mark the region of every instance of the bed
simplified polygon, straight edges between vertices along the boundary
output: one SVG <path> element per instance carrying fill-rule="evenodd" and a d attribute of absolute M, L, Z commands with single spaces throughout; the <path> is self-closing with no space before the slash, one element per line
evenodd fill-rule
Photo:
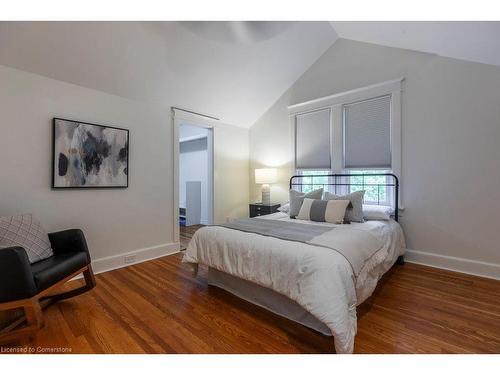
<path fill-rule="evenodd" d="M 405 248 L 404 235 L 398 220 L 398 194 L 399 184 L 396 176 L 389 174 L 377 174 L 386 177 L 385 183 L 368 184 L 363 181 L 351 184 L 352 175 L 328 175 L 328 181 L 321 184 L 337 192 L 359 184 L 365 188 L 382 190 L 384 195 L 390 196 L 393 200 L 394 214 L 390 220 L 369 220 L 362 223 L 341 224 L 321 223 L 292 219 L 285 213 L 280 212 L 251 219 L 256 228 L 278 227 L 277 233 L 268 234 L 265 229 L 256 230 L 243 227 L 208 226 L 197 231 L 190 242 L 184 255 L 183 262 L 192 264 L 196 274 L 199 263 L 208 267 L 208 283 L 221 288 L 239 297 L 326 335 L 333 335 L 336 353 L 353 353 L 357 324 L 356 307 L 367 299 L 373 292 L 379 279 L 396 263 L 401 263 Z M 315 178 L 294 175 L 290 180 L 290 188 L 301 189 L 308 183 L 312 185 Z M 318 232 L 314 240 L 301 240 L 300 233 Z M 298 237 L 277 234 L 279 230 L 299 233 Z M 376 176 L 372 174 L 356 176 Z M 392 193 L 388 194 L 388 189 L 393 189 Z"/>

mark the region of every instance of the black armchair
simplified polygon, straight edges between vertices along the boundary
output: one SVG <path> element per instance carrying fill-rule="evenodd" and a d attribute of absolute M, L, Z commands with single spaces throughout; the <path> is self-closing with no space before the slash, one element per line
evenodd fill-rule
<path fill-rule="evenodd" d="M 20 308 L 24 309 L 27 322 L 27 327 L 12 331 L 0 332 L 0 342 L 10 341 L 40 329 L 43 325 L 43 318 L 40 301 L 47 299 L 55 301 L 72 297 L 92 289 L 95 285 L 95 280 L 91 265 L 91 260 L 83 232 L 77 228 L 49 234 L 49 238 L 54 255 L 37 263 L 30 264 L 25 250 L 21 247 L 15 247 L 0 249 L 0 311 Z M 57 294 L 52 294 L 55 290 L 80 273 L 83 273 L 85 284 L 78 288 Z"/>

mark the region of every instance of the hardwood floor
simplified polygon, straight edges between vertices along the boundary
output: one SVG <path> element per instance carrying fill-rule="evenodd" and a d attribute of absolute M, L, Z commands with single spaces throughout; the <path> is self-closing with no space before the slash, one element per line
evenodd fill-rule
<path fill-rule="evenodd" d="M 74 353 L 333 353 L 333 340 L 239 299 L 224 291 L 206 284 L 206 270 L 200 267 L 200 275 L 194 280 L 187 265 L 181 263 L 181 254 L 177 254 L 97 275 L 97 287 L 88 293 L 53 305 L 45 310 L 45 327 L 30 340 L 26 339 L 16 344 L 47 348 L 69 348 Z M 358 330 L 355 353 L 500 353 L 500 282 L 407 263 L 403 266 L 396 266 L 384 276 L 371 299 L 358 308 Z"/>
<path fill-rule="evenodd" d="M 180 236 L 181 250 L 185 250 L 190 240 L 196 231 L 205 225 L 194 225 L 186 227 L 187 226 L 180 226 Z"/>

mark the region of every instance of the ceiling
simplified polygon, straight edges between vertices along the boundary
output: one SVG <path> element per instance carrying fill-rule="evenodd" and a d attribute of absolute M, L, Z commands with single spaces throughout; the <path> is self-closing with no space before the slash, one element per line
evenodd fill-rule
<path fill-rule="evenodd" d="M 448 22 L 444 21 L 392 22 L 373 21 L 373 22 L 340 21 L 330 23 L 340 38 L 349 39 L 399 48 L 409 49 L 459 59 L 500 66 L 500 22 Z"/>
<path fill-rule="evenodd" d="M 45 76 L 137 100 L 160 103 L 192 110 L 220 118 L 223 122 L 243 127 L 249 127 L 336 41 L 336 35 L 329 22 L 0 22 L 0 64 L 39 74 Z"/>
<path fill-rule="evenodd" d="M 249 128 L 339 37 L 343 38 L 407 49 L 500 66 L 500 22 L 335 22 L 0 22 L 0 64 L 125 97 L 142 101 L 160 103 L 168 107 L 175 106 L 218 117 L 226 123 Z"/>

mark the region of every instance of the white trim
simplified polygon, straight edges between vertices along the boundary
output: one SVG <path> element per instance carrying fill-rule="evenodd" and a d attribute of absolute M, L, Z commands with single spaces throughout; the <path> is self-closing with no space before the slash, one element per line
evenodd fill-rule
<path fill-rule="evenodd" d="M 289 125 L 290 137 L 291 141 L 289 149 L 290 154 L 289 156 L 289 160 L 292 160 L 293 172 L 292 174 L 295 174 L 297 170 L 296 165 L 296 155 L 295 151 L 296 141 L 296 116 L 294 115 L 289 115 Z"/>
<path fill-rule="evenodd" d="M 172 159 L 173 181 L 173 226 L 172 230 L 173 238 L 174 242 L 180 242 L 179 212 L 179 162 L 180 146 L 179 137 L 180 139 L 179 130 L 179 120 L 176 116 L 177 110 L 172 109 L 172 134 L 173 144 L 172 151 L 173 155 Z"/>
<path fill-rule="evenodd" d="M 207 204 L 207 223 L 202 224 L 209 225 L 214 224 L 215 212 L 215 153 L 214 143 L 216 128 L 214 126 L 209 128 L 207 138 L 207 142 L 208 164 L 211 170 L 209 171 L 208 175 L 207 194 L 209 198 Z"/>
<path fill-rule="evenodd" d="M 210 128 L 220 121 L 201 115 L 199 115 L 184 111 L 176 108 L 172 108 L 172 113 L 175 118 L 184 120 L 187 122 L 197 124 L 197 126 L 205 127 Z"/>
<path fill-rule="evenodd" d="M 343 126 L 336 126 L 336 124 L 342 124 L 343 120 L 343 113 L 341 104 L 337 104 L 332 107 L 331 114 L 332 139 L 331 143 L 332 163 L 331 168 L 334 174 L 339 174 L 343 173 Z"/>
<path fill-rule="evenodd" d="M 443 255 L 415 250 L 407 250 L 405 254 L 405 261 L 412 263 L 424 265 L 438 268 L 488 278 L 500 280 L 500 264 L 478 261 L 462 258 Z"/>
<path fill-rule="evenodd" d="M 92 261 L 92 268 L 95 274 L 106 272 L 117 269 L 140 263 L 162 257 L 179 253 L 180 249 L 180 243 L 168 243 L 154 246 L 140 249 L 112 256 L 100 258 Z M 135 262 L 125 263 L 125 257 L 130 256 L 135 256 Z M 81 278 L 83 276 L 79 275 L 75 279 Z"/>
<path fill-rule="evenodd" d="M 392 171 L 399 179 L 399 200 L 398 204 L 400 209 L 404 209 L 403 201 L 404 187 L 404 180 L 402 174 L 402 119 L 401 112 L 402 114 L 401 95 L 401 89 L 391 92 L 391 126 L 390 130 L 391 134 L 391 167 Z"/>
<path fill-rule="evenodd" d="M 312 100 L 288 106 L 289 115 L 295 115 L 313 110 L 318 110 L 324 108 L 331 107 L 338 104 L 344 104 L 374 97 L 391 94 L 395 91 L 402 91 L 402 84 L 404 77 L 395 79 L 371 85 L 351 90 Z"/>

